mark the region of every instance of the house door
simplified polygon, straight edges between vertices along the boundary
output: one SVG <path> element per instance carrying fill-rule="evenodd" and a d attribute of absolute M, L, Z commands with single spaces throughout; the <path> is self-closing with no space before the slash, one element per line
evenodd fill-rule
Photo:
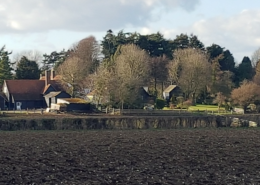
<path fill-rule="evenodd" d="M 22 102 L 16 102 L 16 108 L 17 110 L 21 110 Z"/>

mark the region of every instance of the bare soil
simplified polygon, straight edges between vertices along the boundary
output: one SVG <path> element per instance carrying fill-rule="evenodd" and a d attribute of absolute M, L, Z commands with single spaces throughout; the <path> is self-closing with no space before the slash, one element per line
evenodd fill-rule
<path fill-rule="evenodd" d="M 136 130 L 114 131 L 32 131 L 0 132 L 0 184 L 104 184 L 131 184 L 135 185 L 140 184 L 238 184 L 260 184 L 260 162 L 259 158 L 260 136 L 260 129 L 190 129 L 168 130 Z"/>

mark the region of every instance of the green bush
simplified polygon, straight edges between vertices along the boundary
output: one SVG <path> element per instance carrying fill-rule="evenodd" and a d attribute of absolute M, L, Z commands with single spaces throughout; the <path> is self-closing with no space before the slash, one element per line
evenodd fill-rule
<path fill-rule="evenodd" d="M 156 99 L 155 106 L 156 109 L 163 109 L 165 106 L 166 105 L 166 101 L 163 99 Z"/>

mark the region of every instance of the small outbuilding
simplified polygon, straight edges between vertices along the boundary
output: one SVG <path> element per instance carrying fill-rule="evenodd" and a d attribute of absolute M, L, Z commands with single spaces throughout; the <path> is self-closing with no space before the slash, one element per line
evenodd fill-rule
<path fill-rule="evenodd" d="M 57 100 L 57 104 L 61 105 L 64 104 L 66 105 L 66 111 L 72 111 L 83 112 L 87 112 L 91 111 L 91 107 L 90 103 L 83 99 L 79 98 L 58 98 Z"/>
<path fill-rule="evenodd" d="M 55 104 L 57 103 L 58 98 L 69 98 L 72 96 L 64 91 L 53 91 L 55 92 L 51 92 L 47 94 L 44 96 L 47 106 L 48 107 L 50 107 L 52 103 Z"/>
<path fill-rule="evenodd" d="M 183 93 L 180 88 L 176 85 L 171 85 L 167 87 L 163 92 L 163 96 L 165 100 L 169 101 L 172 97 L 173 96 L 177 96 L 175 97 L 179 96 L 183 96 Z"/>

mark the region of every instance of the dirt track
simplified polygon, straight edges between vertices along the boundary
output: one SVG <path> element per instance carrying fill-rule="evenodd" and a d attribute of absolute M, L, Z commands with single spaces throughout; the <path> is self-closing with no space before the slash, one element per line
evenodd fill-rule
<path fill-rule="evenodd" d="M 184 130 L 153 130 L 109 131 L 57 131 L 19 132 L 0 132 L 0 184 L 102 184 L 209 184 L 241 184 L 260 183 L 260 162 L 259 158 L 260 136 L 260 129 L 186 129 Z"/>

